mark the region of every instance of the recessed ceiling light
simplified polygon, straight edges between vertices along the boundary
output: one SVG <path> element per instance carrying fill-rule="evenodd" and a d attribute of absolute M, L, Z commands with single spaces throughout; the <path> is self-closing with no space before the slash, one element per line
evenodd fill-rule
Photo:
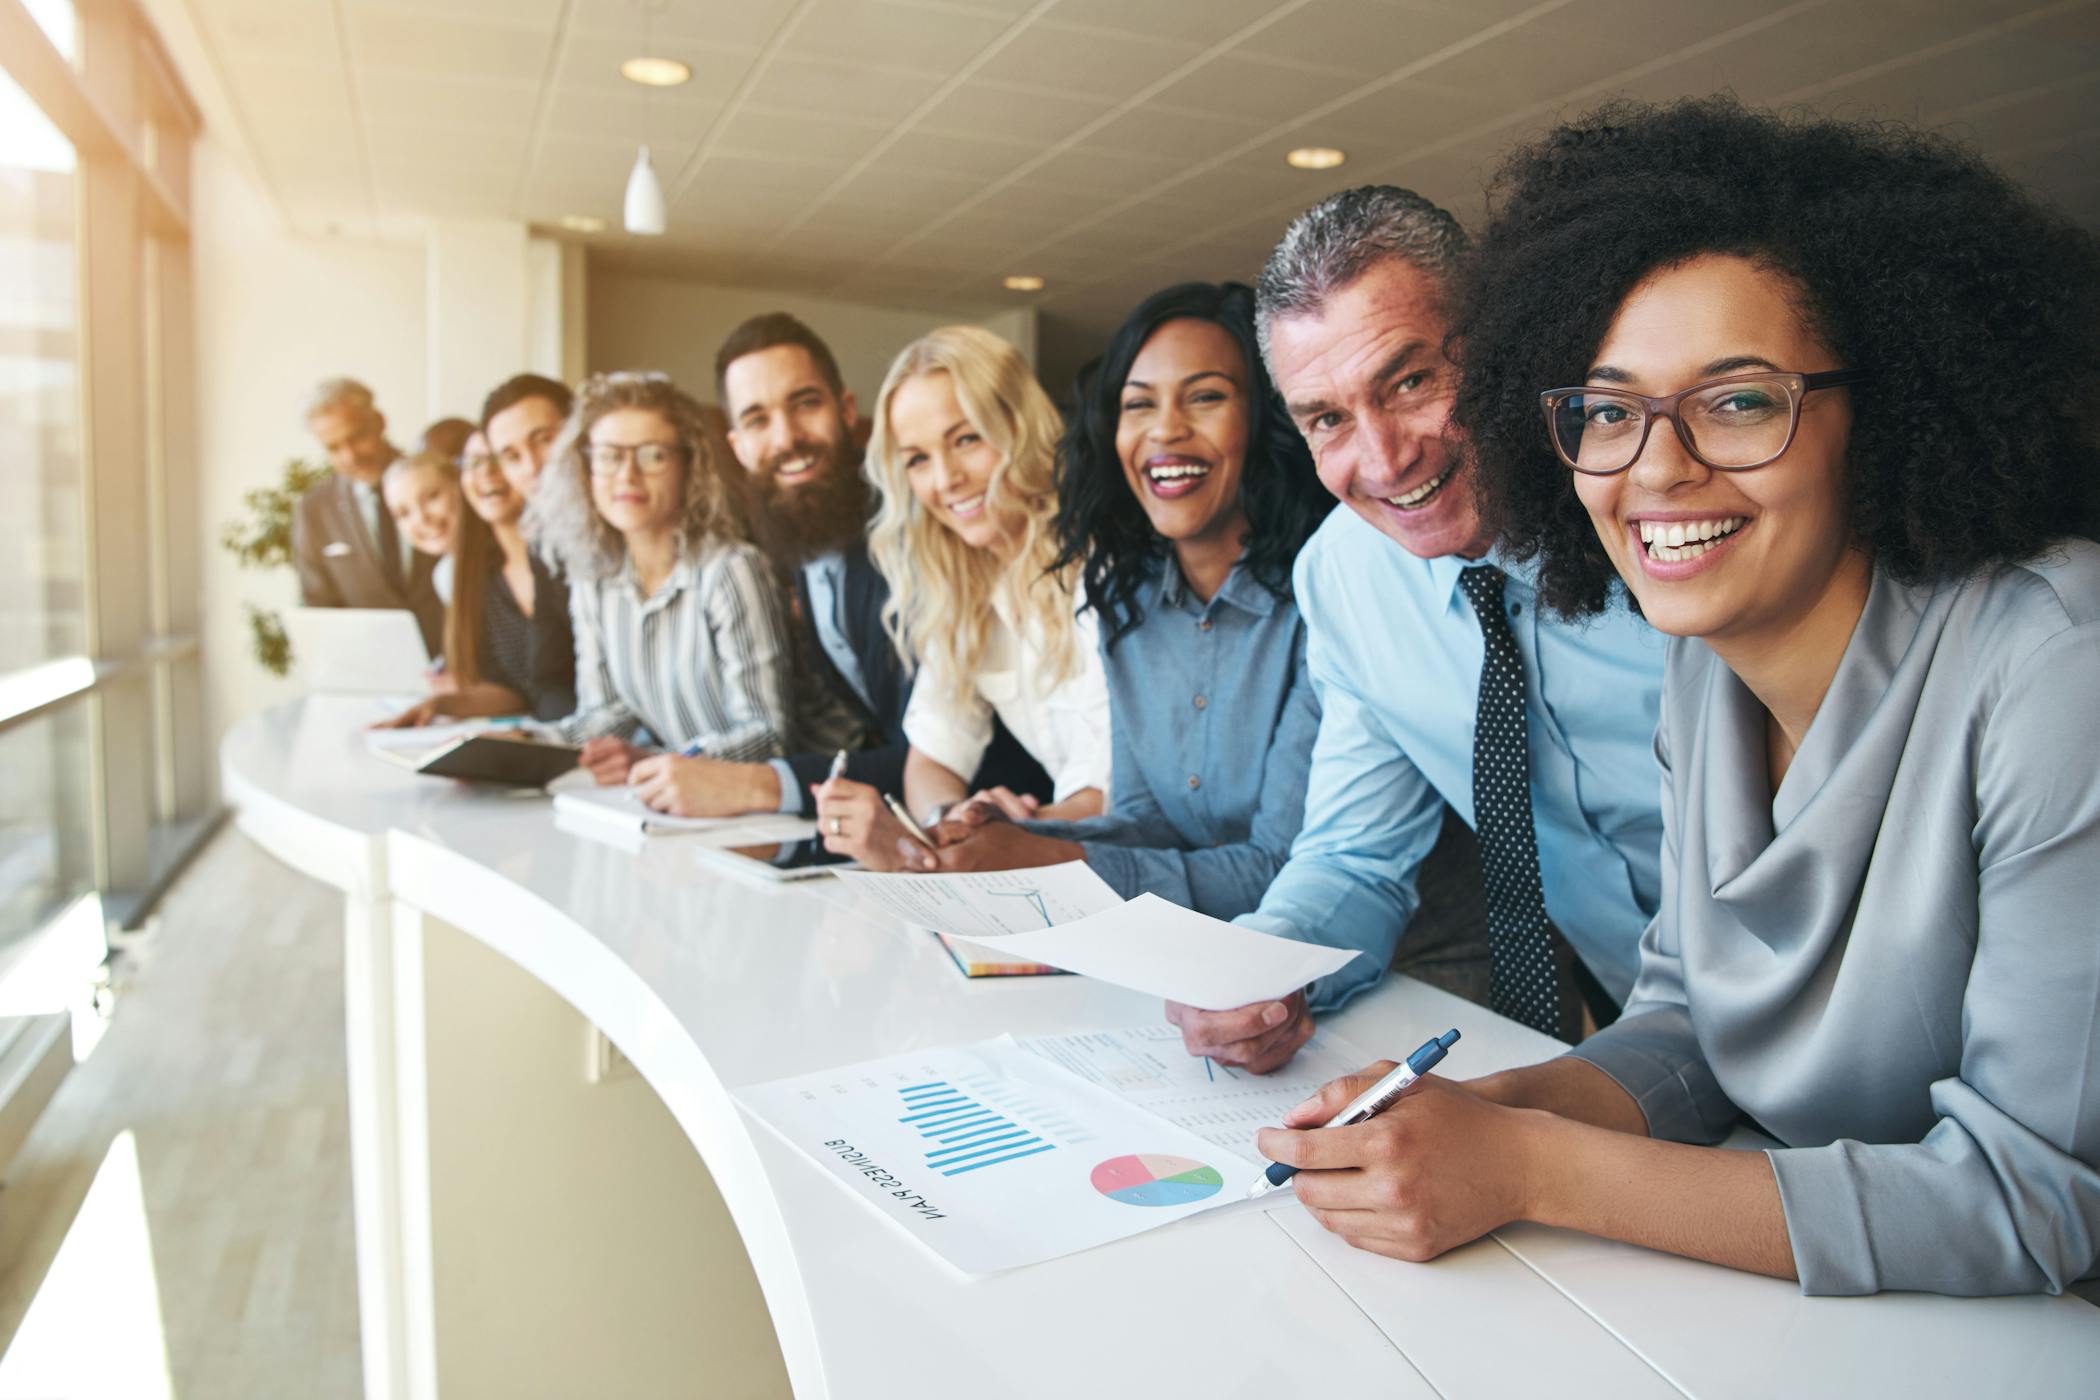
<path fill-rule="evenodd" d="M 1027 275 L 1014 275 L 1003 278 L 1003 285 L 1008 290 L 1025 292 L 1040 291 L 1046 284 L 1041 276 Z"/>
<path fill-rule="evenodd" d="M 644 56 L 627 59 L 620 66 L 620 73 L 630 81 L 647 86 L 668 87 L 680 85 L 690 80 L 692 71 L 687 64 L 671 58 Z"/>
<path fill-rule="evenodd" d="M 603 232 L 607 226 L 606 221 L 602 218 L 587 215 L 569 214 L 561 217 L 559 221 L 561 227 L 571 231 L 588 234 Z"/>
<path fill-rule="evenodd" d="M 1327 170 L 1340 166 L 1346 159 L 1345 153 L 1339 149 L 1328 147 L 1303 147 L 1291 150 L 1286 156 L 1287 163 L 1293 167 L 1305 170 Z"/>

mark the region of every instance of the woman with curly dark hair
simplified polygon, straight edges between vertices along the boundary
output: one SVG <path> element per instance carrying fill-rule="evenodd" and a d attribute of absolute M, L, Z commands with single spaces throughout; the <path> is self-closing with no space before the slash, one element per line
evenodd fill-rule
<path fill-rule="evenodd" d="M 2092 241 L 1955 146 L 1903 128 L 1782 120 L 1717 101 L 1602 111 L 1513 156 L 1457 321 L 1465 379 L 1455 408 L 1512 551 L 1539 557 L 1541 592 L 1564 612 L 1590 612 L 1621 586 L 1671 642 L 1656 750 L 1664 768 L 1664 898 L 1643 942 L 1641 976 L 1621 1019 L 1557 1061 L 1415 1096 L 1355 1149 L 1374 1169 L 1304 1195 L 1329 1225 L 1368 1247 L 1425 1258 L 1513 1218 L 1534 1219 L 1797 1280 L 1809 1294 L 2057 1292 L 2095 1272 L 2100 1246 L 2100 784 L 2091 715 L 2100 684 L 2100 548 L 2073 533 L 2095 478 L 2093 415 L 2100 376 L 2100 254 Z M 1761 1152 L 1710 1148 L 1745 1118 L 1778 1142 Z"/>
<path fill-rule="evenodd" d="M 1126 898 L 1147 890 L 1222 919 L 1256 908 L 1301 826 L 1308 764 L 1320 712 L 1305 669 L 1306 630 L 1291 596 L 1290 577 L 1296 554 L 1331 506 L 1296 430 L 1275 399 L 1255 339 L 1252 290 L 1240 284 L 1187 283 L 1165 289 L 1140 304 L 1115 333 L 1102 357 L 1083 371 L 1059 459 L 1058 569 L 1080 568 L 1087 605 L 1095 611 L 1112 708 L 1112 793 L 1108 811 L 1087 821 L 1012 824 L 995 818 L 1027 813 L 980 797 L 944 826 L 938 869 L 1004 869 L 1082 859 Z"/>

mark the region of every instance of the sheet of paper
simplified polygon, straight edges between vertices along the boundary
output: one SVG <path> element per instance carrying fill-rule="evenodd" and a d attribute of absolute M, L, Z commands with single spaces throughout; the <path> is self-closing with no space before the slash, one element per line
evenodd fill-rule
<path fill-rule="evenodd" d="M 1225 1009 L 1282 997 L 1347 964 L 1358 952 L 1280 938 L 1191 911 L 1148 892 L 1084 918 L 1040 930 L 996 935 L 971 935 L 1005 956 L 1036 961 L 1200 1008 Z M 1037 875 L 1040 871 L 1020 871 L 1014 875 Z"/>
<path fill-rule="evenodd" d="M 736 1093 L 746 1110 L 922 1246 L 966 1274 L 990 1273 L 1077 1252 L 1241 1200 L 1257 1171 L 1207 1142 L 1003 1038 L 974 1045 L 921 1051 L 757 1086 Z"/>
<path fill-rule="evenodd" d="M 1284 1068 L 1264 1076 L 1189 1055 L 1175 1026 L 1158 1025 L 1021 1039 L 1021 1047 L 1259 1167 L 1265 1163 L 1253 1142 L 1259 1128 L 1281 1125 L 1284 1113 L 1334 1078 L 1360 1070 L 1373 1059 L 1337 1038 L 1317 1033 Z"/>
<path fill-rule="evenodd" d="M 703 833 L 723 838 L 710 844 L 758 844 L 769 841 L 805 840 L 816 833 L 816 822 L 791 814 L 763 813 L 714 818 L 684 818 L 658 813 L 644 805 L 629 787 L 586 785 L 569 782 L 564 774 L 563 785 L 554 795 L 555 809 L 581 818 L 611 821 L 648 834 Z"/>
<path fill-rule="evenodd" d="M 1044 929 L 1117 907 L 1121 899 L 1081 860 L 1065 864 L 1014 871 L 935 874 L 840 872 L 839 881 L 859 901 L 871 902 L 915 927 L 972 939 Z M 993 955 L 1005 960 L 1003 949 Z"/>
<path fill-rule="evenodd" d="M 365 730 L 363 738 L 366 747 L 376 753 L 420 753 L 434 750 L 458 738 L 477 733 L 488 727 L 485 721 L 461 721 L 427 726 Z"/>

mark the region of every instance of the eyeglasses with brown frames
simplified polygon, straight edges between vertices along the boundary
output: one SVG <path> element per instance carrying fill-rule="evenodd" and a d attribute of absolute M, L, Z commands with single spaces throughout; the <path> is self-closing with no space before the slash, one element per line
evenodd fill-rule
<path fill-rule="evenodd" d="M 1857 383 L 1869 377 L 1869 371 L 1849 369 L 1810 373 L 1766 372 L 1732 375 L 1697 383 L 1672 395 L 1656 397 L 1594 385 L 1549 390 L 1539 396 L 1552 444 L 1559 458 L 1576 473 L 1603 476 L 1624 472 L 1639 459 L 1656 418 L 1668 419 L 1690 457 L 1719 471 L 1746 471 L 1769 464 L 1787 451 L 1798 429 L 1801 401 L 1808 392 Z"/>

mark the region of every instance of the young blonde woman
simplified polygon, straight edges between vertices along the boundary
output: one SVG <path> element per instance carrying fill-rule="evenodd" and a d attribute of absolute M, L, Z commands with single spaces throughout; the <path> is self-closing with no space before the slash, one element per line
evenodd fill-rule
<path fill-rule="evenodd" d="M 925 828 L 963 798 L 999 720 L 1049 773 L 1054 788 L 1050 805 L 1001 788 L 978 795 L 1012 817 L 1086 818 L 1102 811 L 1110 775 L 1109 705 L 1090 614 L 1076 618 L 1075 569 L 1057 570 L 1055 456 L 1062 425 L 1053 406 L 1014 347 L 980 328 L 957 326 L 934 331 L 906 348 L 893 363 L 877 397 L 866 462 L 881 499 L 869 547 L 892 592 L 884 619 L 903 658 L 919 670 L 903 725 L 910 746 L 900 798 Z M 873 787 L 834 778 L 818 790 L 818 817 L 827 846 L 878 870 L 919 863 L 920 852 Z"/>
<path fill-rule="evenodd" d="M 543 544 L 568 576 L 576 647 L 577 709 L 554 726 L 563 738 L 584 744 L 583 763 L 601 784 L 625 783 L 631 768 L 658 749 L 738 760 L 766 759 L 789 752 L 792 647 L 771 567 L 744 535 L 698 404 L 661 374 L 617 373 L 594 376 L 584 385 L 541 478 L 532 508 Z"/>

